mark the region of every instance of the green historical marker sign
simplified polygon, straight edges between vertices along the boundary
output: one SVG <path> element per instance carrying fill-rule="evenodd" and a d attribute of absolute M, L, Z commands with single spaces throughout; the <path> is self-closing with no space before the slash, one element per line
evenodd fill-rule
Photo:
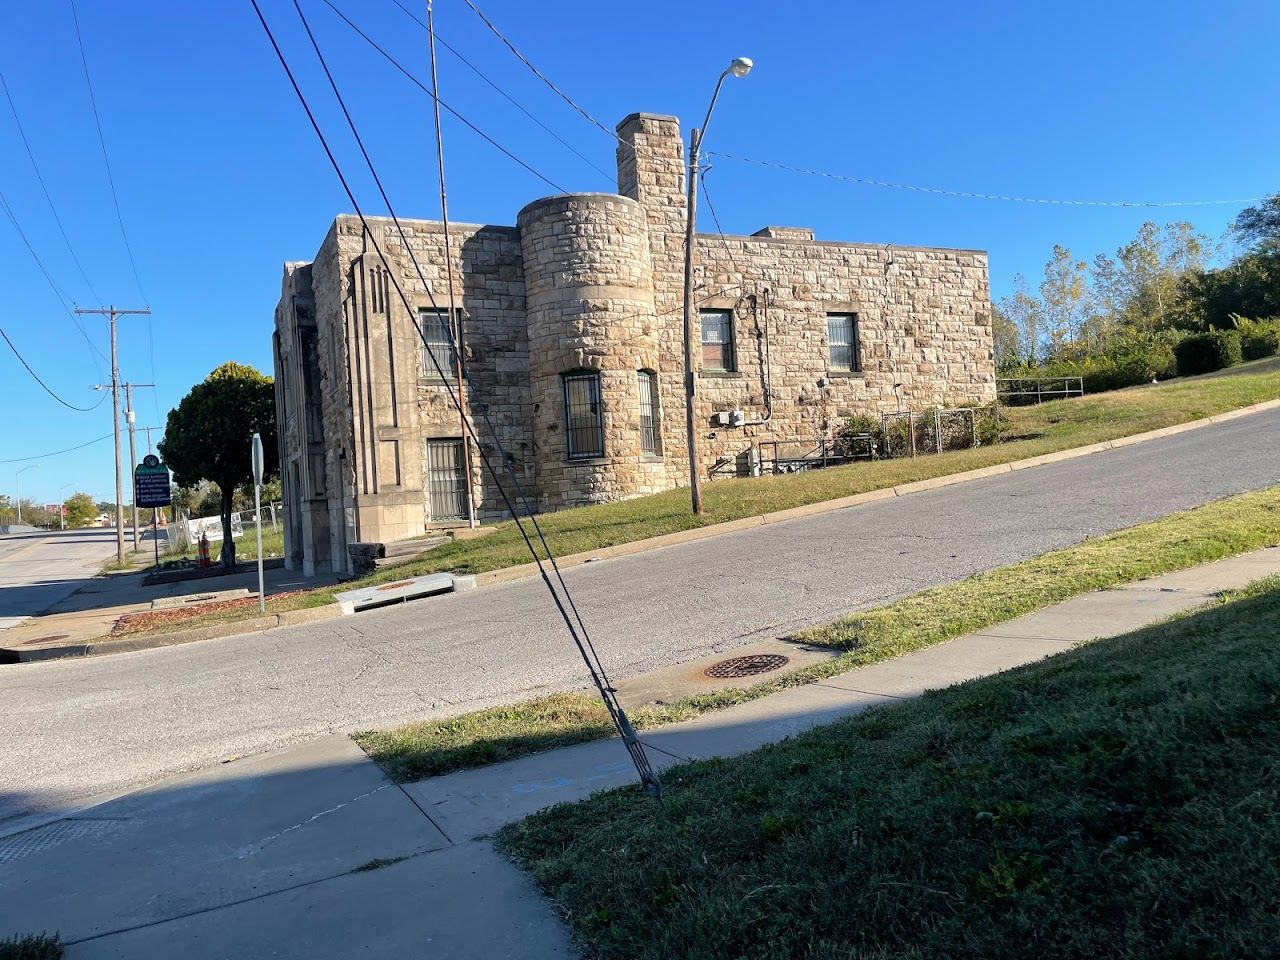
<path fill-rule="evenodd" d="M 172 501 L 170 475 L 166 466 L 154 455 L 148 454 L 141 463 L 134 469 L 135 503 L 140 508 L 156 508 L 170 505 Z"/>

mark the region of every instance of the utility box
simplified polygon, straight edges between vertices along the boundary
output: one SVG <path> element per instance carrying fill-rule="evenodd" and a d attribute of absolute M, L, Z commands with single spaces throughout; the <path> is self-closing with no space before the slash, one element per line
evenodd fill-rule
<path fill-rule="evenodd" d="M 761 473 L 761 462 L 759 449 L 753 444 L 738 454 L 736 458 L 736 476 L 741 477 L 759 477 Z"/>
<path fill-rule="evenodd" d="M 731 412 L 729 425 L 733 427 L 742 427 L 745 423 L 745 413 L 741 410 L 736 410 Z"/>
<path fill-rule="evenodd" d="M 731 420 L 731 415 L 729 412 L 721 411 L 713 414 L 711 418 L 711 422 L 713 426 L 725 427 L 730 426 Z"/>

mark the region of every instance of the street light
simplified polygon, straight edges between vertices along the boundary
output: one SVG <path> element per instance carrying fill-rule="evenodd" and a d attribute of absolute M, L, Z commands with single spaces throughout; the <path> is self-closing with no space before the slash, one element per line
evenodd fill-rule
<path fill-rule="evenodd" d="M 694 240 L 696 222 L 696 202 L 700 147 L 724 81 L 728 76 L 745 77 L 753 67 L 752 59 L 739 56 L 719 75 L 702 127 L 691 129 L 687 191 L 686 220 L 686 243 L 684 273 L 684 349 L 687 441 L 692 507 L 694 514 L 704 514 L 695 423 L 696 372 L 694 368 L 693 277 Z"/>
<path fill-rule="evenodd" d="M 29 470 L 37 468 L 39 464 L 33 464 L 18 470 L 15 474 L 15 492 L 17 512 L 17 518 L 16 523 L 20 526 L 22 521 L 21 508 L 21 499 L 19 481 L 21 474 Z"/>
<path fill-rule="evenodd" d="M 63 491 L 70 487 L 76 486 L 75 482 L 62 485 L 58 490 L 59 500 L 60 524 L 60 530 L 65 531 L 65 502 L 62 496 Z"/>

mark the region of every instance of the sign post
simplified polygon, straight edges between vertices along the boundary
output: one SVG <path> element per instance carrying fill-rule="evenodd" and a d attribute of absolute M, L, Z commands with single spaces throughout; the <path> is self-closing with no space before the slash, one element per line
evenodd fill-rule
<path fill-rule="evenodd" d="M 257 557 L 260 612 L 265 613 L 264 569 L 263 564 L 261 502 L 260 497 L 264 471 L 264 457 L 262 441 L 259 433 L 255 432 L 252 437 L 252 465 L 255 493 L 255 523 L 257 534 Z"/>
<path fill-rule="evenodd" d="M 153 509 L 153 538 L 156 567 L 159 568 L 158 526 L 156 508 L 171 505 L 172 497 L 170 475 L 166 466 L 153 454 L 148 454 L 134 469 L 134 500 L 135 506 L 144 508 L 149 507 Z"/>

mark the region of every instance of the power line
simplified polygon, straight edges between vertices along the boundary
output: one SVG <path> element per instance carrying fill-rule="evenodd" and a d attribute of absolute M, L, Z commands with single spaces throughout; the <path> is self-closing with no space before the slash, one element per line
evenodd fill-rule
<path fill-rule="evenodd" d="M 491 145 L 529 172 L 561 194 L 568 192 L 565 188 L 556 183 L 502 145 L 441 99 L 440 103 L 448 112 Z M 358 26 L 329 0 L 325 0 L 326 4 L 353 30 L 422 91 L 429 96 L 434 96 L 433 91 L 422 82 Z"/>
<path fill-rule="evenodd" d="M 567 149 L 609 181 L 613 180 L 615 175 L 604 170 L 573 146 L 484 73 L 460 52 L 437 33 L 436 40 L 475 74 Z M 427 25 L 399 0 L 392 1 L 411 19 L 425 29 Z"/>
<path fill-rule="evenodd" d="M 8 464 L 42 459 L 76 451 L 112 438 L 113 434 L 108 434 L 103 436 L 69 448 L 40 455 L 2 460 L 0 460 L 0 464 Z"/>
<path fill-rule="evenodd" d="M 72 410 L 79 412 L 89 412 L 101 405 L 105 396 L 92 406 L 86 407 L 77 406 L 65 400 L 49 387 L 22 355 L 4 330 L 0 327 L 0 335 L 22 365 L 30 375 L 43 389 L 47 393 L 60 404 Z"/>
<path fill-rule="evenodd" d="M 139 293 L 145 305 L 150 305 L 142 286 L 136 262 L 125 226 L 98 110 L 81 31 L 75 0 L 69 0 L 88 93 L 114 206 L 121 235 Z"/>
<path fill-rule="evenodd" d="M 2 191 L 0 191 L 0 208 L 9 220 L 64 310 L 81 335 L 91 352 L 90 356 L 100 373 L 102 369 L 96 357 L 106 358 L 93 342 L 71 308 L 68 297 L 52 276 L 27 236 Z"/>
<path fill-rule="evenodd" d="M 557 86 L 517 49 L 513 43 L 501 32 L 471 0 L 463 0 L 466 4 L 495 36 L 509 49 L 511 53 L 561 99 L 587 120 L 609 136 L 622 142 L 613 131 L 576 102 Z"/>
<path fill-rule="evenodd" d="M 57 225 L 66 247 L 88 290 L 95 300 L 101 300 L 74 249 L 42 173 L 24 129 L 14 100 L 2 73 L 0 73 L 0 85 L 8 102 L 16 126 L 36 177 L 40 185 L 52 215 Z"/>
<path fill-rule="evenodd" d="M 792 173 L 871 186 L 961 198 L 1045 205 L 1126 208 L 1151 208 L 1226 205 L 1241 205 L 1260 202 L 1261 198 L 1166 201 L 1116 201 L 1043 198 L 953 190 L 935 187 L 914 185 L 853 176 L 811 169 L 773 161 L 750 158 L 707 149 L 706 154 L 753 165 L 783 170 Z"/>
<path fill-rule="evenodd" d="M 623 709 L 616 699 L 614 690 L 561 572 L 489 416 L 487 407 L 482 408 L 486 426 L 504 463 L 517 495 L 538 538 L 559 584 L 560 592 L 553 584 L 511 498 L 467 417 L 460 398 L 446 377 L 435 354 L 429 348 L 426 353 L 439 375 L 454 406 L 461 414 L 466 439 L 476 443 L 482 462 L 494 480 L 503 503 L 509 511 L 604 704 L 620 734 L 643 782 L 653 795 L 660 796 L 660 785 L 649 764 L 642 745 Z M 285 73 L 388 276 L 425 346 L 425 334 L 415 317 L 413 308 L 366 218 L 256 0 L 250 1 Z M 401 227 L 365 147 L 297 0 L 294 4 L 351 130 L 390 210 L 403 244 L 435 309 L 439 309 L 419 263 Z M 456 358 L 462 356 L 460 346 L 449 332 Z"/>

